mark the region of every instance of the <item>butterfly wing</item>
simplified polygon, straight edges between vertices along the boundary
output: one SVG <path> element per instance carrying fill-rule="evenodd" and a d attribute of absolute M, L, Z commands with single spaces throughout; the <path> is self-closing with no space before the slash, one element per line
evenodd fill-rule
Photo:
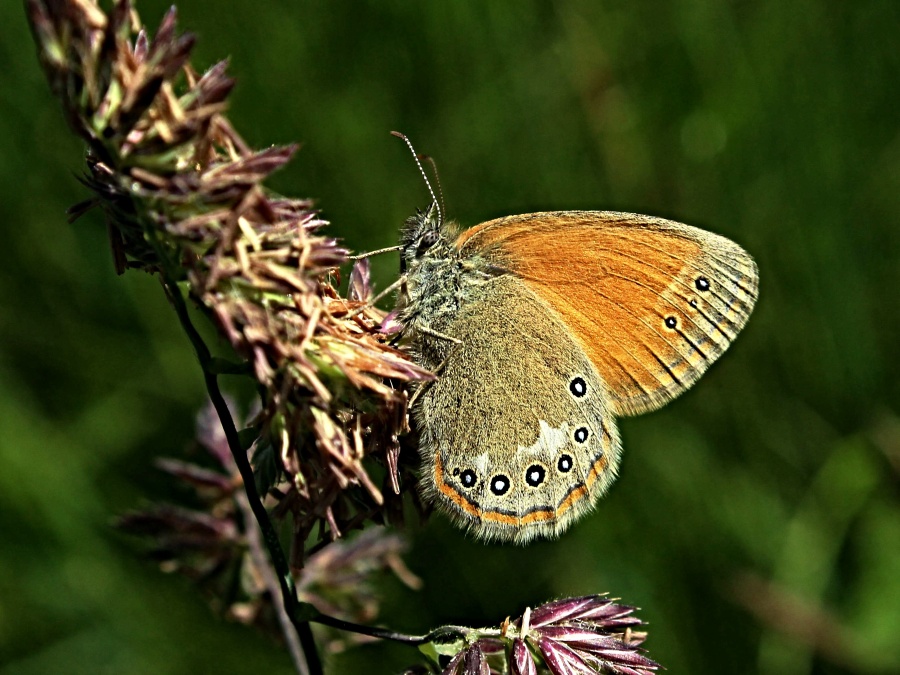
<path fill-rule="evenodd" d="M 456 244 L 465 255 L 481 255 L 498 267 L 511 271 L 558 313 L 609 388 L 612 412 L 619 414 L 637 414 L 658 408 L 692 385 L 728 347 L 747 320 L 757 297 L 758 275 L 754 261 L 740 246 L 721 236 L 675 222 L 649 216 L 610 212 L 573 211 L 520 215 L 493 220 L 461 233 Z"/>
<path fill-rule="evenodd" d="M 508 274 L 489 281 L 468 297 L 450 323 L 439 328 L 461 342 L 449 351 L 437 381 L 426 386 L 414 409 L 424 467 L 423 484 L 432 500 L 479 537 L 523 543 L 537 536 L 556 536 L 599 498 L 614 479 L 620 453 L 618 431 L 607 405 L 607 393 L 596 369 L 556 316 L 518 278 Z"/>

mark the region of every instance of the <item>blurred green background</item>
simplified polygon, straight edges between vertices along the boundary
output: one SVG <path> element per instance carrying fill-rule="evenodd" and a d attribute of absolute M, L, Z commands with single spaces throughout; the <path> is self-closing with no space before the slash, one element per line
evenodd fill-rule
<path fill-rule="evenodd" d="M 900 300 L 900 2 L 835 0 L 477 2 L 183 0 L 180 25 L 200 34 L 194 64 L 202 68 L 227 55 L 238 82 L 230 114 L 235 125 L 254 146 L 301 140 L 304 151 L 273 183 L 282 193 L 316 197 L 335 234 L 356 250 L 392 245 L 401 221 L 428 198 L 407 150 L 387 132 L 398 128 L 438 161 L 449 214 L 468 226 L 504 214 L 543 209 L 615 209 L 662 215 L 733 237 L 756 257 L 761 271 L 760 303 L 743 335 L 697 387 L 658 413 L 621 422 L 626 451 L 619 481 L 598 509 L 559 541 L 517 548 L 476 544 L 437 517 L 414 533 L 409 565 L 426 583 L 418 594 L 387 583 L 384 622 L 415 633 L 444 622 L 490 625 L 554 596 L 608 591 L 639 607 L 651 633 L 646 647 L 672 673 L 900 673 Z M 87 195 L 77 181 L 82 155 L 38 69 L 20 2 L 0 3 L 0 191 L 0 673 L 291 673 L 288 657 L 264 637 L 217 620 L 185 580 L 164 575 L 139 556 L 139 545 L 109 528 L 114 515 L 167 494 L 168 485 L 151 466 L 154 456 L 178 454 L 193 437 L 193 419 L 204 400 L 200 372 L 155 280 L 136 273 L 115 277 L 102 224 L 95 215 L 67 226 L 63 210 Z M 417 659 L 411 648 L 374 645 L 328 661 L 332 673 L 393 673 Z M 396 272 L 396 255 L 375 261 L 375 279 L 383 288 Z M 155 27 L 168 3 L 143 0 L 138 5 L 146 23 Z"/>

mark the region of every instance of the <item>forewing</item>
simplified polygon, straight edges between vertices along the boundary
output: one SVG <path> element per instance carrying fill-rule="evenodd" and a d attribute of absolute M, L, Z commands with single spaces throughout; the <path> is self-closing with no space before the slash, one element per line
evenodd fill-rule
<path fill-rule="evenodd" d="M 609 391 L 611 409 L 618 414 L 635 414 L 656 409 L 688 388 L 723 353 L 747 321 L 757 296 L 758 278 L 756 263 L 740 246 L 725 238 L 687 225 L 648 216 L 611 212 L 586 212 L 570 211 L 513 216 L 490 221 L 461 233 L 456 245 L 467 255 L 480 254 L 496 266 L 514 273 L 558 314 L 600 374 Z"/>

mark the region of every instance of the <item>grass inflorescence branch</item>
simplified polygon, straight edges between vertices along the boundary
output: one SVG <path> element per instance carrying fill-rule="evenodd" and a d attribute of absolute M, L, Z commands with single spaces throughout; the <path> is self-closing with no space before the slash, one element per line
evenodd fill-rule
<path fill-rule="evenodd" d="M 212 469 L 173 459 L 159 461 L 160 468 L 193 488 L 205 508 L 193 510 L 165 505 L 123 516 L 120 525 L 154 540 L 152 553 L 166 569 L 189 575 L 229 617 L 282 635 L 299 674 L 323 672 L 310 622 L 357 636 L 391 640 L 417 646 L 430 657 L 430 668 L 448 673 L 536 673 L 539 667 L 554 673 L 606 672 L 645 675 L 658 667 L 638 648 L 644 637 L 631 608 L 597 596 L 556 601 L 488 630 L 447 625 L 418 637 L 372 626 L 379 606 L 371 582 L 374 573 L 389 570 L 412 588 L 420 583 L 400 560 L 406 546 L 399 536 L 369 525 L 400 521 L 405 496 L 416 502 L 413 473 L 400 459 L 400 438 L 406 431 L 406 383 L 434 378 L 388 342 L 386 314 L 375 308 L 366 257 L 356 255 L 346 298 L 336 288 L 339 267 L 350 262 L 350 254 L 322 230 L 326 225 L 310 201 L 273 194 L 263 183 L 295 155 L 296 145 L 252 150 L 223 114 L 234 83 L 222 61 L 200 74 L 189 64 L 195 37 L 176 31 L 176 9 L 169 10 L 153 35 L 144 28 L 130 0 L 114 1 L 106 12 L 96 0 L 25 0 L 41 64 L 71 128 L 86 144 L 84 183 L 92 197 L 70 209 L 71 220 L 97 208 L 103 213 L 116 273 L 138 270 L 157 276 L 195 352 L 212 406 L 199 416 L 197 440 L 210 459 Z M 221 375 L 252 378 L 259 398 L 249 415 L 240 416 L 219 385 Z M 214 356 L 194 322 L 192 306 L 219 331 L 232 353 Z M 380 485 L 369 473 L 379 463 Z"/>
<path fill-rule="evenodd" d="M 403 382 L 432 376 L 386 343 L 379 329 L 383 314 L 369 305 L 368 275 L 357 272 L 352 299 L 340 297 L 334 285 L 336 270 L 349 259 L 336 240 L 318 233 L 326 225 L 307 199 L 284 198 L 265 188 L 263 182 L 295 155 L 296 145 L 256 151 L 248 147 L 223 115 L 234 82 L 222 61 L 199 75 L 188 62 L 195 37 L 177 32 L 175 8 L 167 13 L 153 36 L 143 27 L 131 1 L 115 2 L 107 13 L 93 0 L 27 0 L 26 7 L 42 65 L 71 129 L 87 144 L 83 182 L 93 197 L 70 210 L 73 219 L 97 207 L 104 213 L 116 272 L 138 269 L 158 276 L 196 353 L 212 401 L 280 585 L 286 612 L 303 636 L 316 610 L 296 597 L 295 577 L 304 566 L 307 541 L 315 531 L 323 542 L 338 539 L 349 530 L 373 521 L 383 523 L 401 510 L 385 503 L 400 497 L 393 489 L 387 498 L 363 464 L 369 458 L 394 466 L 405 417 Z M 260 398 L 257 413 L 248 421 L 251 439 L 238 431 L 217 381 L 222 372 L 239 372 L 255 378 Z M 243 364 L 213 357 L 191 320 L 188 300 L 213 322 Z M 286 555 L 265 503 L 270 492 L 278 501 L 268 506 L 278 518 L 292 518 L 291 556 Z M 266 469 L 253 472 L 247 451 Z M 401 485 L 395 474 L 387 484 Z"/>

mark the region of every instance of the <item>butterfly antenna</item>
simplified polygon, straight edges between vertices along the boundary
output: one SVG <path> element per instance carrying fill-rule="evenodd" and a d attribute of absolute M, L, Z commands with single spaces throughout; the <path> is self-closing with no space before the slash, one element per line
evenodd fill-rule
<path fill-rule="evenodd" d="M 438 195 L 440 200 L 440 211 L 446 212 L 445 204 L 437 166 L 435 161 L 431 156 L 425 155 L 421 158 L 428 162 L 433 172 Z"/>
<path fill-rule="evenodd" d="M 402 133 L 395 131 L 390 131 L 392 135 L 401 139 L 405 142 L 410 150 L 424 180 L 431 196 L 434 204 L 438 212 L 438 224 L 443 226 L 443 214 L 442 207 L 438 200 L 416 152 L 410 140 Z"/>
<path fill-rule="evenodd" d="M 349 256 L 349 260 L 359 260 L 384 253 L 402 250 L 403 246 L 397 245 L 351 256 Z"/>

